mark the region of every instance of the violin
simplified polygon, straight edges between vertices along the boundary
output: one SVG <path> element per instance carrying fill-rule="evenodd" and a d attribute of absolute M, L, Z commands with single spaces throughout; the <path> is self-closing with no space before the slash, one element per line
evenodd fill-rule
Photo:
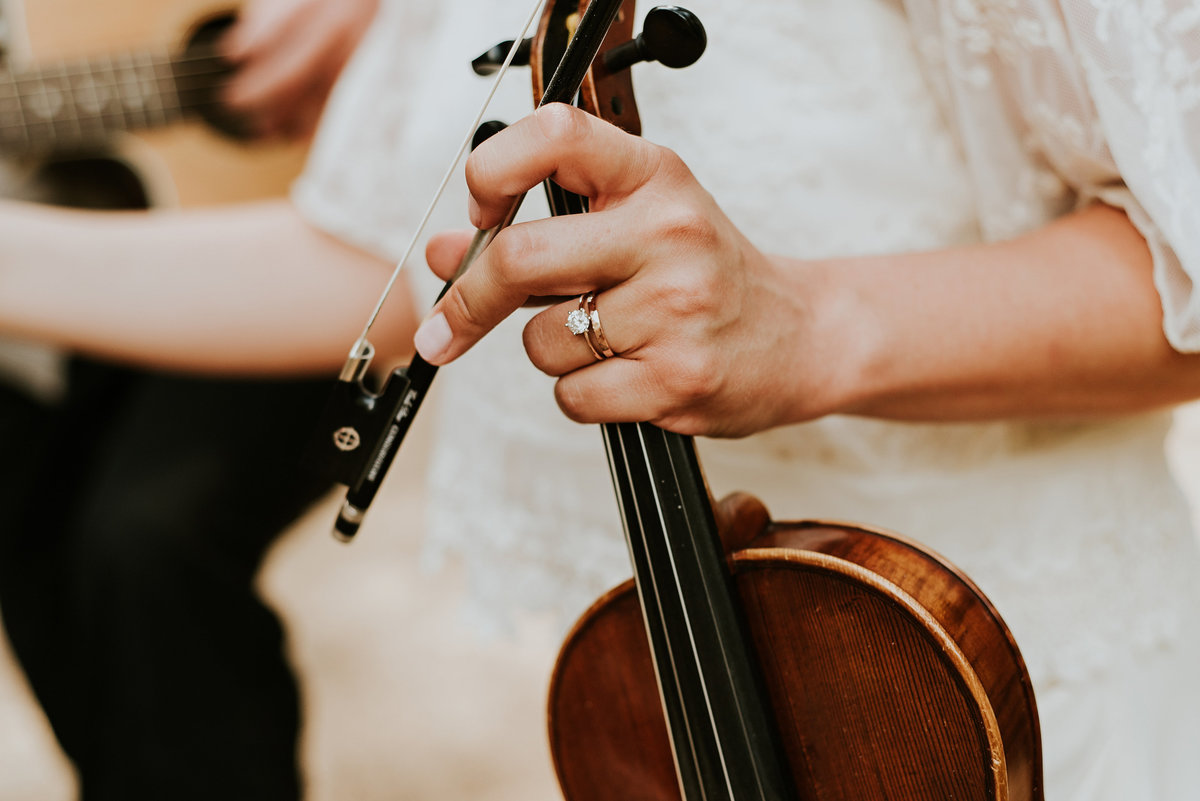
<path fill-rule="evenodd" d="M 635 578 L 605 595 L 579 620 L 563 644 L 551 681 L 548 710 L 550 745 L 561 788 L 569 801 L 612 799 L 759 801 L 975 800 L 1041 801 L 1043 796 L 1039 725 L 1033 688 L 1016 642 L 995 608 L 969 578 L 943 558 L 905 537 L 865 526 L 827 521 L 774 522 L 760 501 L 738 494 L 713 507 L 692 439 L 642 422 L 601 426 Z M 588 22 L 612 20 L 576 98 L 579 106 L 635 134 L 640 129 L 627 64 L 630 53 L 685 51 L 696 58 L 698 19 L 671 6 L 651 11 L 640 40 L 631 38 L 634 0 L 550 0 L 530 52 L 535 99 L 541 101 L 547 75 L 578 68 L 572 48 L 579 37 L 599 38 Z M 546 188 L 553 214 L 585 213 L 588 202 L 551 184 Z"/>
<path fill-rule="evenodd" d="M 692 439 L 645 423 L 613 423 L 600 426 L 633 567 L 633 579 L 607 593 L 578 621 L 562 646 L 551 681 L 548 714 L 550 746 L 561 788 L 568 801 L 611 799 L 705 801 L 1043 801 L 1039 724 L 1032 686 L 1017 644 L 995 608 L 964 573 L 915 541 L 879 529 L 832 521 L 778 522 L 749 494 L 712 503 Z M 547 0 L 535 36 L 503 43 L 475 60 L 475 71 L 486 74 L 519 62 L 531 66 L 535 103 L 570 102 L 636 135 L 640 128 L 629 65 L 646 59 L 681 68 L 701 57 L 706 37 L 698 18 L 678 7 L 652 9 L 639 36 L 633 37 L 634 0 Z M 336 526 L 344 539 L 353 536 L 437 370 L 418 357 L 374 392 L 363 384 L 372 349 L 364 334 L 353 348 L 321 427 L 322 449 L 349 490 Z M 546 182 L 552 215 L 587 213 L 588 200 Z M 515 203 L 504 224 L 478 233 L 459 267 L 460 275 L 516 212 Z"/>

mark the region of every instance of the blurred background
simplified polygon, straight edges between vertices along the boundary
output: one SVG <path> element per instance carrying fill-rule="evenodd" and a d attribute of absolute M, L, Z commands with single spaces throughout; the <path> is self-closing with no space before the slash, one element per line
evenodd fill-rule
<path fill-rule="evenodd" d="M 534 621 L 515 640 L 483 641 L 458 615 L 461 580 L 452 568 L 432 574 L 419 568 L 423 470 L 431 418 L 425 418 L 396 464 L 359 539 L 347 548 L 328 535 L 339 498 L 332 496 L 317 505 L 275 545 L 262 574 L 260 588 L 284 619 L 304 701 L 303 761 L 310 801 L 381 801 L 401 798 L 416 801 L 510 801 L 558 797 L 543 731 L 544 694 L 557 643 Z M 0 801 L 72 801 L 74 780 L 7 651 L 0 655 Z M 1170 452 L 1181 483 L 1200 511 L 1200 404 L 1180 409 Z"/>
<path fill-rule="evenodd" d="M 339 498 L 319 502 L 274 544 L 258 580 L 261 593 L 285 620 L 290 658 L 300 677 L 304 720 L 302 746 L 305 781 L 310 799 L 525 799 L 557 795 L 542 733 L 543 694 L 558 643 L 533 622 L 512 640 L 483 641 L 457 616 L 461 581 L 452 566 L 435 574 L 418 569 L 429 412 L 413 430 L 363 533 L 350 548 L 329 536 Z M 213 40 L 238 0 L 0 0 L 0 75 L 7 88 L 0 96 L 0 195 L 41 202 L 102 207 L 192 207 L 282 196 L 304 162 L 304 143 L 246 142 L 230 134 L 213 96 L 226 77 L 211 63 Z M 77 796 L 77 781 L 0 632 L 0 801 L 67 801 Z M 114 192 L 118 184 L 129 191 L 118 197 L 92 197 Z M 5 442 L 10 458 L 21 449 Z M 262 6 L 284 10 L 286 2 Z"/>
<path fill-rule="evenodd" d="M 426 418 L 407 442 L 371 512 L 370 522 L 351 546 L 340 544 L 329 535 L 340 498 L 332 496 L 317 505 L 275 545 L 260 576 L 260 589 L 285 620 L 292 662 L 300 678 L 304 713 L 302 750 L 309 800 L 352 801 L 407 799 L 498 801 L 557 797 L 544 742 L 543 725 L 544 694 L 557 643 L 533 622 L 513 640 L 482 640 L 459 615 L 460 578 L 452 568 L 432 574 L 418 568 L 424 465 L 430 419 Z M 73 777 L 5 644 L 0 655 L 0 801 L 69 801 L 76 797 Z"/>

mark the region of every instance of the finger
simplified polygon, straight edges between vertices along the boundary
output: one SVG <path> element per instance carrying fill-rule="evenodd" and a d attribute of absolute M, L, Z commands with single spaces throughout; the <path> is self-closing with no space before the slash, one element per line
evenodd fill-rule
<path fill-rule="evenodd" d="M 254 51 L 268 48 L 287 37 L 291 29 L 302 22 L 293 3 L 265 0 L 249 3 L 238 16 L 236 22 L 222 38 L 219 45 L 223 55 L 232 61 L 241 61 Z"/>
<path fill-rule="evenodd" d="M 316 130 L 324 110 L 325 105 L 336 81 L 336 75 L 330 72 L 320 78 L 301 95 L 297 103 L 292 106 L 294 110 L 283 123 L 284 136 L 292 140 L 306 140 L 312 137 Z"/>
<path fill-rule="evenodd" d="M 613 285 L 631 276 L 640 267 L 640 255 L 633 249 L 631 238 L 614 236 L 609 212 L 553 218 L 518 224 L 501 231 L 467 271 L 442 298 L 419 329 L 415 345 L 423 358 L 433 364 L 444 365 L 461 355 L 493 327 L 532 296 L 569 296 Z"/>
<path fill-rule="evenodd" d="M 560 376 L 566 373 L 589 366 L 597 361 L 597 353 L 589 343 L 590 330 L 577 334 L 569 328 L 568 317 L 584 309 L 578 298 L 555 305 L 533 317 L 526 325 L 523 331 L 523 344 L 531 362 L 540 370 L 550 376 Z"/>
<path fill-rule="evenodd" d="M 580 300 L 576 298 L 551 307 L 530 319 L 523 332 L 523 342 L 531 362 L 548 375 L 559 376 L 589 366 L 597 361 L 597 350 L 603 350 L 593 317 L 589 322 L 590 330 L 581 334 L 574 334 L 567 324 L 568 316 L 582 308 Z M 643 326 L 634 324 L 638 319 L 636 297 L 640 295 L 636 288 L 625 284 L 596 295 L 591 306 L 600 322 L 599 331 L 614 354 L 634 358 L 647 336 L 653 337 L 657 334 Z"/>
<path fill-rule="evenodd" d="M 469 246 L 474 233 L 470 231 L 449 231 L 434 235 L 427 244 L 425 254 L 427 263 L 433 272 L 441 279 L 447 281 L 454 277 L 459 265 Z"/>
<path fill-rule="evenodd" d="M 291 37 L 285 46 L 265 50 L 259 55 L 252 55 L 234 75 L 223 97 L 234 108 L 251 110 L 258 109 L 277 119 L 288 119 L 293 104 L 298 103 L 314 86 L 332 86 L 327 76 L 337 71 L 341 64 L 342 42 L 318 33 L 307 32 L 302 36 Z"/>
<path fill-rule="evenodd" d="M 315 132 L 320 119 L 324 104 L 316 99 L 310 100 L 306 99 L 294 107 L 294 111 L 285 119 L 279 121 L 278 126 L 283 138 L 289 141 L 307 141 Z"/>
<path fill-rule="evenodd" d="M 628 195 L 655 176 L 667 151 L 582 111 L 563 104 L 551 104 L 537 111 L 489 139 L 473 152 L 467 163 L 466 176 L 472 197 L 471 220 L 477 227 L 486 228 L 499 223 L 515 198 L 550 177 L 565 190 L 593 198 L 593 210 L 602 210 L 610 198 Z"/>
<path fill-rule="evenodd" d="M 656 372 L 644 360 L 619 357 L 614 357 L 566 374 L 559 378 L 555 385 L 555 399 L 565 415 L 576 422 L 590 424 L 628 422 L 659 422 L 666 405 L 666 394 Z"/>

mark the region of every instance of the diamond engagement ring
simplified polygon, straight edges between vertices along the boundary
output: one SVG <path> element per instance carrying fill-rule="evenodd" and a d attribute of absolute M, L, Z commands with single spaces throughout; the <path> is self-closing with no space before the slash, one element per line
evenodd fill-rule
<path fill-rule="evenodd" d="M 571 311 L 568 315 L 565 325 L 574 335 L 584 335 L 589 329 L 591 324 L 590 319 L 585 302 L 586 295 L 581 295 L 579 299 L 579 305 L 577 309 Z"/>
<path fill-rule="evenodd" d="M 576 336 L 583 335 L 589 348 L 597 360 L 612 358 L 615 354 L 608 342 L 601 324 L 599 312 L 596 306 L 596 292 L 591 292 L 580 295 L 578 308 L 569 312 L 565 325 Z"/>

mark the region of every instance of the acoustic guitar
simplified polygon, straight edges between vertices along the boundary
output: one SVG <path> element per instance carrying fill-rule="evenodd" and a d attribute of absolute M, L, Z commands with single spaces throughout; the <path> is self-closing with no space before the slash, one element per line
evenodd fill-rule
<path fill-rule="evenodd" d="M 229 70 L 215 55 L 214 41 L 232 20 L 237 2 L 227 0 L 0 0 L 0 196 L 90 208 L 132 208 L 209 205 L 283 195 L 303 164 L 305 143 L 261 143 L 239 138 L 238 122 L 223 114 L 215 97 Z M 0 339 L 0 385 L 14 385 L 40 398 L 53 399 L 62 392 L 63 355 L 39 343 Z"/>
<path fill-rule="evenodd" d="M 114 154 L 131 166 L 146 185 L 151 205 L 200 205 L 281 195 L 302 164 L 306 145 L 250 142 L 240 137 L 237 122 L 224 115 L 215 99 L 229 71 L 214 54 L 213 43 L 232 19 L 235 5 L 228 0 L 0 0 L 10 51 L 0 75 L 0 159 L 27 163 L 80 155 Z"/>

